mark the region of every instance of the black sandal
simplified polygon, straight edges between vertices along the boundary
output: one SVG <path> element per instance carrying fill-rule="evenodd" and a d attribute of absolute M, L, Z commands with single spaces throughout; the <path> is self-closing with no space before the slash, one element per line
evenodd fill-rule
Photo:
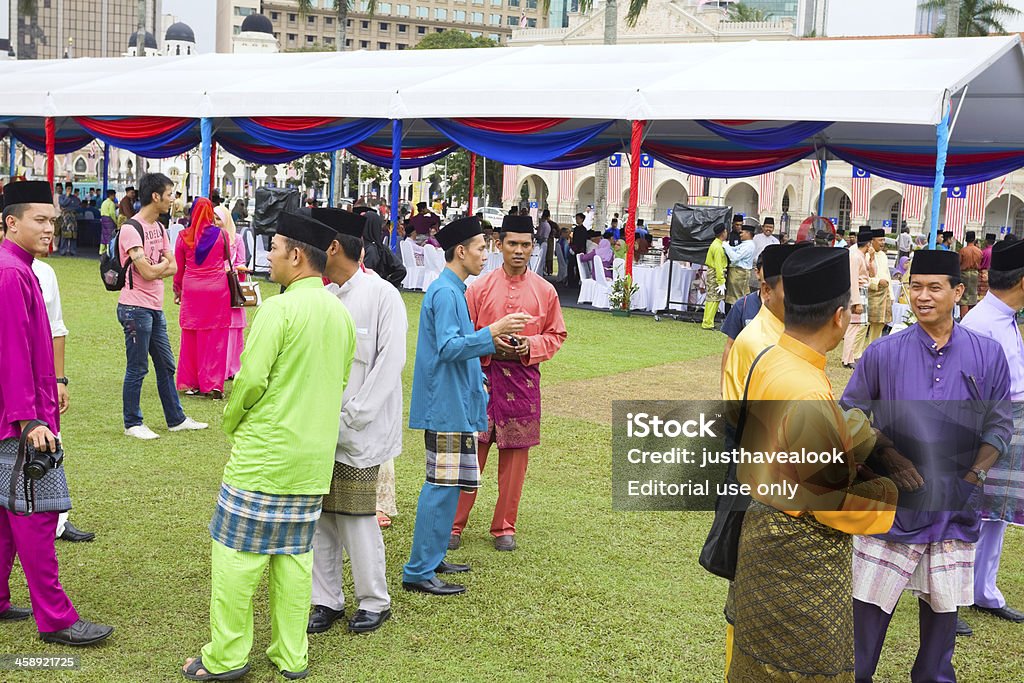
<path fill-rule="evenodd" d="M 203 664 L 201 657 L 196 657 L 191 664 L 180 670 L 182 674 L 186 679 L 197 681 L 227 681 L 236 680 L 242 677 L 248 673 L 251 665 L 247 664 L 240 668 L 221 673 L 212 673 L 208 671 L 202 675 L 197 672 L 200 670 L 207 670 Z"/>

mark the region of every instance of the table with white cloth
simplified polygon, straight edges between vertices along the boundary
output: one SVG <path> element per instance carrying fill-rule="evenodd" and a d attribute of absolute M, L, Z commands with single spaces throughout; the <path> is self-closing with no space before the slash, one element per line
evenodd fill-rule
<path fill-rule="evenodd" d="M 688 306 L 690 290 L 697 270 L 674 260 L 657 266 L 636 263 L 633 267 L 633 280 L 646 294 L 645 298 L 646 310 L 654 312 L 668 308 L 681 311 L 683 306 Z M 669 297 L 671 303 L 666 307 L 666 294 L 668 287 L 669 267 L 671 267 L 671 293 Z"/>

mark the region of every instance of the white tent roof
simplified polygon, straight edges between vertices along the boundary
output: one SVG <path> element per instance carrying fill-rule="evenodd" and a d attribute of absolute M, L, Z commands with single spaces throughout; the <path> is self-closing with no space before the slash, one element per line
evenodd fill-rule
<path fill-rule="evenodd" d="M 182 57 L 16 61 L 0 63 L 4 86 L 0 116 L 53 117 L 114 115 L 198 117 L 263 116 L 324 116 L 417 119 L 467 117 L 553 117 L 590 120 L 649 120 L 660 137 L 714 137 L 688 121 L 699 120 L 835 121 L 825 134 L 829 140 L 934 144 L 934 130 L 950 97 L 969 87 L 952 143 L 1024 147 L 1024 58 L 1019 35 L 989 38 L 759 42 L 565 47 L 545 46 L 464 50 L 265 54 L 211 54 Z"/>

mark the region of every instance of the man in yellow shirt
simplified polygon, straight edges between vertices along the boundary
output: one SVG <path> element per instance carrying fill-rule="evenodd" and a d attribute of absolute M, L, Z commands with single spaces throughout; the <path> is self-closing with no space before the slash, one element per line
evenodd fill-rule
<path fill-rule="evenodd" d="M 728 263 L 723 244 L 726 237 L 726 230 L 724 226 L 717 226 L 715 230 L 715 237 L 712 241 L 706 256 L 705 263 L 707 270 L 706 282 L 707 286 L 702 328 L 711 330 L 715 329 L 715 316 L 726 290 L 726 271 Z"/>
<path fill-rule="evenodd" d="M 790 256 L 783 265 L 785 329 L 777 344 L 765 353 L 751 373 L 748 395 L 752 407 L 740 442 L 746 450 L 839 452 L 840 456 L 827 465 L 809 459 L 763 465 L 739 463 L 738 481 L 751 485 L 754 500 L 745 515 L 739 549 L 732 608 L 735 635 L 728 677 L 729 681 L 854 681 L 852 602 L 852 535 L 888 531 L 895 513 L 896 487 L 890 480 L 876 476 L 862 464 L 878 443 L 890 444 L 872 428 L 861 411 L 845 414 L 836 402 L 824 370 L 827 353 L 841 342 L 849 322 L 850 272 L 848 251 L 831 248 L 806 248 Z M 777 492 L 783 482 L 798 487 L 789 497 Z"/>

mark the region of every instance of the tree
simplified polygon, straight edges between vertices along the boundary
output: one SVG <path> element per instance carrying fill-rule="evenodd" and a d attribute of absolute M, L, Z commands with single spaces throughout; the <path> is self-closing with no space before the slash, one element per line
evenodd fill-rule
<path fill-rule="evenodd" d="M 742 2 L 737 2 L 729 6 L 727 18 L 731 22 L 766 22 L 771 18 L 772 14 L 760 8 L 754 8 Z"/>
<path fill-rule="evenodd" d="M 474 38 L 467 32 L 455 29 L 432 33 L 422 39 L 413 49 L 451 49 L 474 48 L 486 48 L 499 46 L 496 42 L 484 36 Z"/>
<path fill-rule="evenodd" d="M 294 161 L 289 165 L 300 174 L 304 187 L 318 190 L 329 179 L 330 167 L 330 153 L 311 153 Z"/>
<path fill-rule="evenodd" d="M 962 36 L 983 36 L 1008 33 L 1003 21 L 1021 16 L 1022 12 L 1011 5 L 1001 1 L 981 0 L 961 0 L 959 7 L 959 15 L 955 35 Z M 920 5 L 921 9 L 928 10 L 947 10 L 947 0 L 928 0 Z M 944 22 L 936 28 L 935 35 L 939 37 L 947 36 L 946 23 Z"/>
<path fill-rule="evenodd" d="M 469 185 L 470 153 L 461 149 L 454 152 L 447 157 L 448 177 L 448 186 L 447 195 L 456 203 L 466 202 L 469 195 Z M 487 196 L 480 197 L 483 206 L 500 204 L 500 192 L 502 187 L 503 165 L 499 162 L 491 162 L 486 164 L 487 177 L 485 182 L 483 175 L 484 158 L 477 155 L 476 174 L 476 194 L 482 192 L 486 184 Z"/>

